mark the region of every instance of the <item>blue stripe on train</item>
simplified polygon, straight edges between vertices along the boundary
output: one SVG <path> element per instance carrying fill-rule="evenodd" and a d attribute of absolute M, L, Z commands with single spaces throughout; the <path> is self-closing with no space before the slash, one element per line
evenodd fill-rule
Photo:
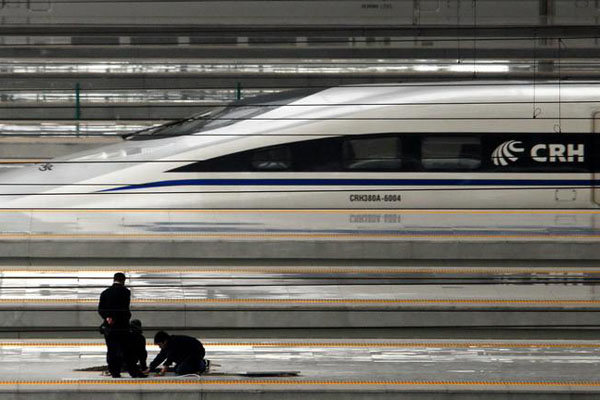
<path fill-rule="evenodd" d="M 600 180 L 580 179 L 551 179 L 547 180 L 535 179 L 188 179 L 186 180 L 173 180 L 153 182 L 142 184 L 124 186 L 116 188 L 103 190 L 102 192 L 129 190 L 174 186 L 457 186 L 578 186 L 592 186 L 600 184 Z"/>

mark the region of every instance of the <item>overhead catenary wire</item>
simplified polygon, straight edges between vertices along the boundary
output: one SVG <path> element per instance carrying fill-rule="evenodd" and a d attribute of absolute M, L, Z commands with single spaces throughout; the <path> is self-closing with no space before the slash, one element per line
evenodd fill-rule
<path fill-rule="evenodd" d="M 393 76 L 385 75 L 386 82 L 369 83 L 369 87 L 376 88 L 388 88 L 399 87 L 406 88 L 429 87 L 435 88 L 454 87 L 503 86 L 501 87 L 520 86 L 528 84 L 533 85 L 533 81 L 523 78 L 516 78 L 514 82 L 506 82 L 485 80 L 471 81 L 464 79 L 454 79 L 443 82 L 436 82 L 436 80 L 421 80 L 409 84 L 392 81 Z M 89 88 L 82 86 L 82 97 L 87 92 L 104 92 L 108 90 L 128 90 L 145 91 L 170 90 L 183 92 L 197 90 L 217 90 L 233 92 L 235 88 L 220 86 L 203 86 L 187 88 L 165 87 L 141 87 L 137 86 L 125 87 L 121 86 L 115 87 Z M 262 90 L 271 92 L 287 90 L 304 89 L 326 89 L 334 87 L 338 89 L 354 89 L 358 86 L 364 85 L 364 83 L 352 83 L 337 85 L 311 84 L 303 86 L 293 85 L 261 86 L 244 86 L 244 90 Z M 569 78 L 560 80 L 563 87 L 584 85 L 589 86 L 595 86 L 600 85 L 600 80 L 580 78 L 574 79 Z M 49 90 L 49 92 L 69 92 L 72 96 L 73 88 L 62 88 L 24 87 L 14 89 L 6 88 L 0 89 L 0 93 L 40 90 Z M 557 84 L 558 79 L 544 79 L 535 83 L 538 88 Z M 64 80 L 72 81 L 73 77 L 62 77 L 52 77 L 53 81 Z M 269 75 L 269 79 L 291 80 L 289 76 L 280 77 Z M 265 78 L 256 76 L 243 77 L 244 80 L 259 80 Z M 332 79 L 328 75 L 314 79 Z M 373 79 L 376 75 L 372 76 L 366 75 L 365 78 Z M 235 99 L 231 98 L 230 103 Z"/>
<path fill-rule="evenodd" d="M 292 108 L 329 107 L 380 106 L 386 107 L 393 106 L 427 106 L 486 105 L 499 105 L 532 104 L 531 101 L 509 100 L 504 100 L 500 101 L 454 101 L 440 102 L 436 101 L 430 102 L 396 102 L 390 103 L 386 102 L 376 103 L 300 103 L 264 104 L 258 103 L 254 104 L 238 104 L 234 102 L 208 103 L 191 104 L 199 109 L 210 108 L 220 108 L 227 107 L 232 109 L 239 108 L 244 108 L 249 106 L 259 108 L 287 107 Z M 600 95 L 597 100 L 546 100 L 533 102 L 533 104 L 600 104 Z M 322 119 L 326 120 L 351 119 L 382 120 L 391 119 L 410 119 L 410 117 L 376 117 L 370 118 L 334 117 L 332 118 L 300 118 L 298 119 L 318 120 Z M 238 118 L 230 118 L 216 117 L 207 119 L 208 121 L 223 120 L 237 120 L 241 121 L 250 119 L 285 120 L 291 119 L 294 120 L 297 118 L 268 118 L 260 117 Z M 460 119 L 521 119 L 524 117 L 465 117 Z M 169 104 L 161 105 L 161 107 L 175 108 L 182 107 L 188 108 L 190 104 Z M 140 107 L 136 104 L 125 104 L 111 104 L 110 107 Z M 91 104 L 87 103 L 85 108 L 102 108 L 107 106 L 100 104 Z M 48 105 L 43 107 L 44 109 L 63 108 L 65 106 L 57 105 Z M 13 105 L 2 106 L 2 108 L 24 108 L 25 106 Z M 451 117 L 447 119 L 455 119 L 456 117 Z M 445 117 L 438 117 L 441 119 L 446 119 Z M 588 117 L 582 117 L 584 120 Z M 416 119 L 424 119 L 420 117 Z M 546 119 L 554 119 L 550 117 Z"/>

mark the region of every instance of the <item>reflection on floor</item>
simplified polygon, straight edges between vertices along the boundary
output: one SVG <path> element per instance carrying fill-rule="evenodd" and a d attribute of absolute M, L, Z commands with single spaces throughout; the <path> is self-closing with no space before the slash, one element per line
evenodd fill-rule
<path fill-rule="evenodd" d="M 407 381 L 413 382 L 479 381 L 524 383 L 585 381 L 599 383 L 600 343 L 584 341 L 504 341 L 500 342 L 482 341 L 366 340 L 242 340 L 230 341 L 203 339 L 207 352 L 207 357 L 216 365 L 207 376 L 201 376 L 200 380 L 249 372 L 288 371 L 300 371 L 298 377 L 293 379 L 299 383 L 311 380 L 352 381 Z M 74 371 L 105 364 L 105 347 L 101 340 L 76 341 L 72 340 L 4 341 L 0 343 L 0 361 L 1 381 L 41 381 L 89 379 L 93 380 L 112 379 L 103 377 L 97 372 Z M 157 346 L 148 344 L 151 359 L 157 352 Z"/>

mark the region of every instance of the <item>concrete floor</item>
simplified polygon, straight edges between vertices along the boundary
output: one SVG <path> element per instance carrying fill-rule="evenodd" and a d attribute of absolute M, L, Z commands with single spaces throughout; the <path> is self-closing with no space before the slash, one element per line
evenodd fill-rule
<path fill-rule="evenodd" d="M 458 237 L 463 238 L 478 237 L 484 240 L 491 238 L 501 238 L 509 240 L 528 240 L 548 238 L 589 239 L 598 239 L 600 232 L 600 209 L 589 208 L 568 210 L 470 210 L 334 209 L 312 210 L 308 209 L 230 210 L 209 209 L 173 210 L 129 210 L 125 209 L 101 210 L 42 210 L 2 209 L 0 215 L 4 237 L 11 233 L 58 235 L 71 235 L 75 238 L 83 234 L 132 235 L 161 239 L 165 236 L 186 234 L 191 238 L 205 238 L 262 237 L 266 239 L 287 238 L 291 240 L 307 238 L 303 235 L 321 234 L 330 239 L 354 240 L 369 237 L 374 237 L 391 240 L 417 238 L 431 240 L 437 237 L 447 238 Z"/>
<path fill-rule="evenodd" d="M 542 275 L 534 268 L 530 269 L 532 275 L 521 283 L 480 284 L 457 280 L 453 283 L 405 283 L 402 278 L 390 279 L 394 268 L 385 268 L 383 274 L 389 278 L 371 283 L 368 278 L 376 277 L 382 268 L 346 269 L 351 278 L 328 281 L 324 279 L 320 280 L 299 268 L 296 274 L 292 268 L 278 272 L 261 271 L 261 267 L 256 267 L 256 272 L 239 273 L 234 266 L 228 273 L 226 268 L 221 268 L 221 272 L 211 272 L 210 267 L 205 272 L 202 267 L 196 272 L 147 271 L 129 272 L 127 284 L 132 294 L 132 302 L 134 307 L 149 303 L 160 305 L 174 303 L 189 304 L 226 304 L 230 301 L 251 304 L 275 302 L 291 307 L 295 304 L 319 304 L 323 308 L 331 304 L 382 305 L 403 304 L 407 307 L 440 304 L 468 304 L 472 307 L 501 305 L 505 308 L 511 304 L 533 306 L 551 303 L 561 306 L 600 306 L 600 294 L 595 285 L 580 283 L 598 274 L 598 269 L 574 268 L 570 273 L 565 269 L 555 272 L 573 280 L 570 284 L 535 283 L 536 276 Z M 16 270 L 0 272 L 0 304 L 9 302 L 40 303 L 57 301 L 63 304 L 82 304 L 95 303 L 104 289 L 112 284 L 112 273 L 119 271 L 117 266 L 114 270 L 69 272 Z M 445 269 L 451 274 L 453 269 Z"/>
<path fill-rule="evenodd" d="M 201 272 L 143 271 L 129 272 L 133 316 L 142 320 L 149 329 L 168 329 L 311 328 L 396 328 L 445 327 L 510 328 L 542 327 L 555 328 L 600 326 L 600 295 L 593 284 L 569 283 L 554 284 L 550 283 L 532 284 L 527 280 L 520 284 L 474 284 L 467 282 L 424 284 L 405 283 L 400 279 L 376 283 L 352 280 L 377 275 L 377 268 L 363 270 L 364 276 L 354 268 L 353 279 L 330 282 L 316 282 L 300 269 L 297 274 L 292 274 L 293 268 L 278 273 L 267 270 L 264 276 L 258 267 L 254 275 L 255 281 L 248 281 L 250 273 L 245 272 L 245 277 L 236 276 L 235 268 L 228 274 L 226 270 Z M 0 319 L 4 330 L 44 330 L 65 329 L 87 331 L 97 328 L 100 322 L 96 309 L 100 292 L 112 283 L 113 270 L 102 271 L 48 271 L 8 270 L 0 274 Z M 593 267 L 568 273 L 564 268 L 562 275 L 583 278 L 595 275 Z M 281 280 L 295 275 L 296 280 Z"/>
<path fill-rule="evenodd" d="M 199 393 L 210 398 L 228 398 L 234 393 L 257 397 L 269 398 L 268 392 L 287 398 L 300 394 L 322 398 L 342 398 L 350 393 L 379 398 L 503 398 L 509 398 L 533 398 L 551 394 L 559 398 L 569 391 L 573 397 L 600 396 L 600 344 L 596 341 L 492 341 L 358 340 L 308 340 L 296 339 L 276 340 L 238 339 L 234 341 L 203 339 L 208 357 L 215 365 L 210 374 L 199 377 L 155 377 L 133 380 L 129 378 L 115 379 L 103 377 L 97 372 L 73 371 L 78 369 L 104 365 L 105 348 L 101 340 L 52 340 L 0 341 L 0 399 L 12 394 L 17 399 L 44 391 L 52 399 L 60 393 L 67 398 L 97 397 L 99 392 L 119 394 L 120 398 L 164 398 L 168 395 L 184 398 L 198 398 Z M 271 372 L 276 371 L 298 371 L 298 377 L 251 377 L 234 375 L 249 372 Z M 149 344 L 150 359 L 157 353 L 158 347 Z M 467 397 L 454 397 L 466 391 L 470 393 Z"/>
<path fill-rule="evenodd" d="M 254 210 L 181 210 L 177 211 L 151 210 L 145 211 L 109 210 L 1 210 L 0 254 L 4 259 L 79 258 L 84 264 L 107 258 L 120 258 L 124 260 L 149 259 L 236 259 L 387 260 L 597 260 L 600 235 L 597 221 L 600 210 L 581 210 Z"/>
<path fill-rule="evenodd" d="M 565 274 L 596 276 L 598 250 L 597 211 L 524 213 L 471 215 L 462 211 L 440 219 L 435 214 L 408 212 L 387 228 L 385 214 L 375 213 L 353 226 L 354 214 L 318 215 L 309 228 L 323 235 L 319 240 L 300 232 L 286 231 L 292 222 L 279 212 L 265 216 L 261 233 L 241 226 L 243 237 L 228 231 L 230 221 L 247 216 L 225 216 L 211 235 L 192 231 L 203 224 L 183 224 L 190 215 L 159 215 L 150 221 L 145 214 L 115 225 L 109 214 L 57 214 L 48 226 L 64 226 L 54 233 L 41 228 L 39 215 L 10 213 L 3 216 L 22 228 L 4 231 L 0 241 L 0 252 L 6 260 L 34 260 L 40 256 L 57 263 L 67 255 L 87 265 L 101 259 L 120 259 L 119 263 L 92 270 L 45 268 L 39 270 L 6 268 L 0 277 L 0 318 L 2 329 L 25 331 L 97 327 L 100 321 L 95 309 L 100 291 L 109 284 L 112 273 L 140 257 L 154 260 L 155 269 L 130 271 L 134 317 L 140 318 L 151 333 L 161 327 L 184 330 L 255 328 L 338 328 L 349 329 L 378 328 L 519 327 L 555 328 L 600 326 L 600 297 L 594 284 L 490 284 L 374 282 L 321 282 L 313 271 L 306 274 L 266 269 L 260 283 L 252 284 L 257 274 L 217 271 L 173 268 L 160 272 L 160 259 L 206 257 L 216 255 L 257 260 L 302 258 L 346 259 L 377 258 L 388 260 L 434 258 L 442 261 L 452 257 L 481 260 L 480 268 L 486 268 L 486 259 L 551 261 Z M 378 340 L 345 341 L 319 340 L 205 340 L 209 357 L 221 365 L 220 371 L 228 374 L 252 371 L 301 371 L 298 377 L 256 378 L 234 375 L 212 375 L 195 378 L 106 379 L 93 372 L 77 372 L 72 369 L 104 364 L 104 350 L 101 340 L 83 342 L 57 339 L 50 342 L 0 342 L 0 398 L 46 400 L 91 398 L 148 399 L 247 399 L 354 398 L 435 399 L 599 399 L 600 345 L 594 341 L 577 342 L 545 341 L 526 342 Z M 561 263 L 564 259 L 589 260 L 587 269 Z M 353 279 L 378 276 L 372 272 L 351 272 Z M 328 230 L 328 226 L 343 227 L 344 232 Z M 341 271 L 329 271 L 331 276 L 341 277 Z M 302 283 L 288 281 L 291 277 L 303 279 Z M 34 219 L 19 220 L 19 215 Z"/>

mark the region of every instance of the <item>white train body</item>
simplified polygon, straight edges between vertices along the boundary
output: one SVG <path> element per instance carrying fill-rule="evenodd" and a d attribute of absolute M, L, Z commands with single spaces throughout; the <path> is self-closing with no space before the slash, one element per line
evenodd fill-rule
<path fill-rule="evenodd" d="M 599 176 L 600 84 L 581 82 L 553 83 L 509 82 L 366 85 L 337 87 L 315 92 L 244 101 L 210 115 L 135 135 L 124 142 L 35 165 L 29 165 L 0 174 L 1 208 L 20 209 L 90 208 L 107 209 L 325 209 L 588 208 L 597 207 L 600 200 Z"/>

